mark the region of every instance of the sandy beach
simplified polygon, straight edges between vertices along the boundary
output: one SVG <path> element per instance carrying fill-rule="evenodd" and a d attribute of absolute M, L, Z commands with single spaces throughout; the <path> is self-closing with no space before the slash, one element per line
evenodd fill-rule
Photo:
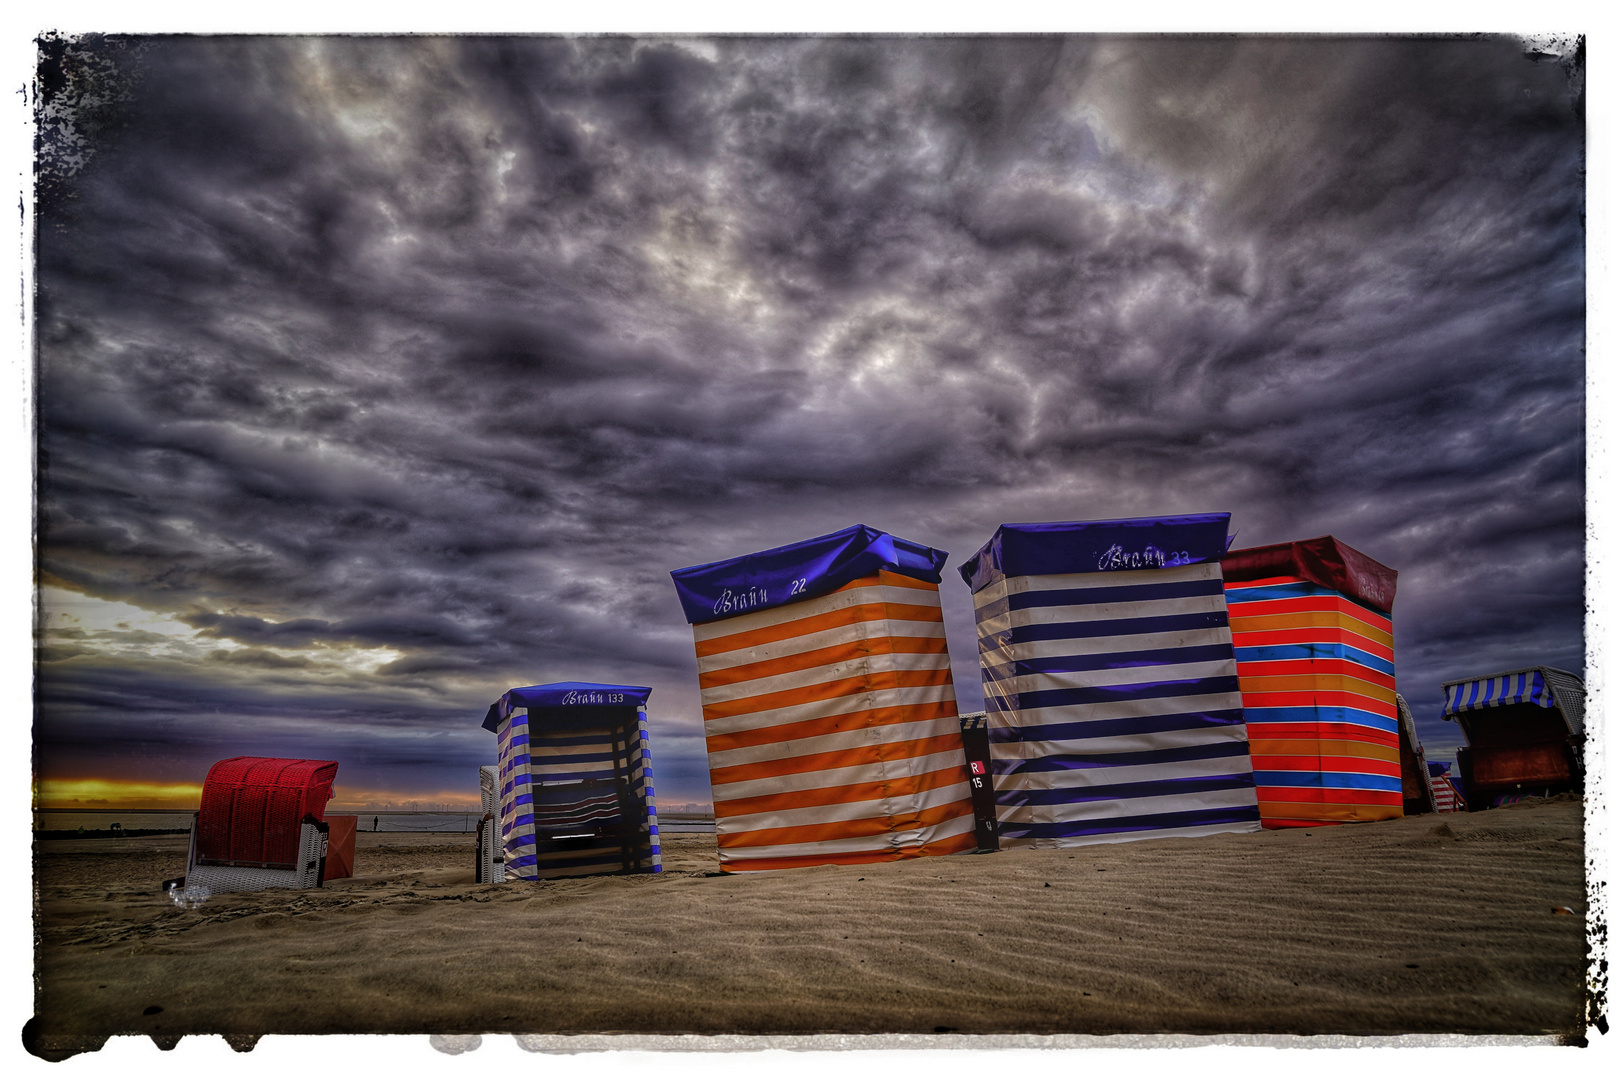
<path fill-rule="evenodd" d="M 1473 814 L 1430 815 L 1374 824 L 733 875 L 718 874 L 713 835 L 666 836 L 664 874 L 489 885 L 473 884 L 471 835 L 359 834 L 355 876 L 316 890 L 220 894 L 192 912 L 176 907 L 157 886 L 184 872 L 185 837 L 39 841 L 36 848 L 36 1045 L 62 1052 L 99 1045 L 107 1035 L 221 1033 L 246 1043 L 262 1033 L 1112 1033 L 1580 1034 L 1583 1021 L 1586 939 L 1582 804 L 1566 797 Z"/>

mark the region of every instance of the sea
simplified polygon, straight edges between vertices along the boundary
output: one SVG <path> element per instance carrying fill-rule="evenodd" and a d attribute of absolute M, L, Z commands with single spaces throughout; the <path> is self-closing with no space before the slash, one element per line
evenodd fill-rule
<path fill-rule="evenodd" d="M 194 813 L 189 811 L 139 809 L 135 810 L 41 809 L 34 812 L 34 831 L 72 832 L 82 829 L 88 832 L 147 830 L 189 831 Z M 375 811 L 355 812 L 359 831 L 434 833 L 475 833 L 480 816 L 479 812 Z M 712 817 L 684 814 L 659 816 L 660 833 L 712 833 L 716 831 Z"/>

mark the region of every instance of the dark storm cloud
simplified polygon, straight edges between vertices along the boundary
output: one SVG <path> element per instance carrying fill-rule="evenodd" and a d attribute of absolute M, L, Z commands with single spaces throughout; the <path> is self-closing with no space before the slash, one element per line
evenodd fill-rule
<path fill-rule="evenodd" d="M 41 746 L 81 710 L 163 716 L 181 746 L 188 717 L 216 707 L 334 738 L 349 725 L 446 732 L 469 762 L 488 756 L 481 710 L 508 685 L 566 678 L 651 684 L 655 736 L 703 794 L 693 654 L 666 572 L 866 521 L 966 558 L 999 523 L 1231 509 L 1240 546 L 1331 533 L 1402 571 L 1396 618 L 1402 688 L 1438 746 L 1438 681 L 1516 664 L 1582 665 L 1584 208 L 1578 68 L 1533 60 L 1507 39 L 311 39 L 206 38 L 84 43 L 46 55 L 47 123 L 39 221 L 40 554 L 45 583 L 175 616 L 199 634 L 172 658 L 138 663 L 133 644 L 51 630 L 41 664 Z M 966 592 L 946 582 L 944 597 L 962 704 L 975 706 L 978 683 Z"/>
<path fill-rule="evenodd" d="M 447 620 L 428 614 L 389 618 L 365 616 L 336 623 L 315 619 L 298 619 L 276 624 L 248 616 L 228 616 L 205 612 L 182 616 L 182 620 L 200 630 L 204 637 L 224 637 L 247 644 L 276 644 L 293 647 L 316 643 L 382 645 L 430 648 L 455 648 L 473 644 L 477 639 Z"/>

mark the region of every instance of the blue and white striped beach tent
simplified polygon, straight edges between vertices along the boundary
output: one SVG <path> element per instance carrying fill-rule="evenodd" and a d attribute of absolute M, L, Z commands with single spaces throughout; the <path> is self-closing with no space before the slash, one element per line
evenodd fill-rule
<path fill-rule="evenodd" d="M 506 880 L 616 873 L 659 872 L 661 859 L 646 727 L 647 687 L 571 682 L 514 688 L 489 707 L 482 726 L 497 735 L 500 818 Z"/>
<path fill-rule="evenodd" d="M 1227 546 L 1228 513 L 1150 519 L 1003 525 L 975 556 L 959 568 L 974 597 L 1002 847 L 1050 847 L 1259 830 L 1259 815 L 1220 564 Z"/>

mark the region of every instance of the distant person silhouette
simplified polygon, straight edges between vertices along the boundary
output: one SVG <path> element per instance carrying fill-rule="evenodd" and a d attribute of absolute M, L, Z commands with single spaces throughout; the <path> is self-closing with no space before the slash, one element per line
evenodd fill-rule
<path fill-rule="evenodd" d="M 374 816 L 373 829 L 374 832 L 378 831 L 378 817 Z"/>

